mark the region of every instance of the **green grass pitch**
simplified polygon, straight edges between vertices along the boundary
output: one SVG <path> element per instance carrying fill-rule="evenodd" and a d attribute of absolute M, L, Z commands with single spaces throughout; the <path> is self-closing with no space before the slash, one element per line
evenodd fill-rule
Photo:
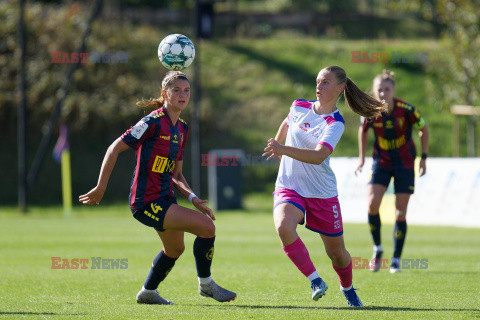
<path fill-rule="evenodd" d="M 63 218 L 60 207 L 32 208 L 28 216 L 19 215 L 14 209 L 0 208 L 0 317 L 12 319 L 286 319 L 433 319 L 463 319 L 480 317 L 480 229 L 424 226 L 409 226 L 403 257 L 409 259 L 428 259 L 428 268 L 407 270 L 391 276 L 386 268 L 375 273 L 362 269 L 354 269 L 354 284 L 366 308 L 358 310 L 349 308 L 339 288 L 339 282 L 318 236 L 301 226 L 298 230 L 320 274 L 329 286 L 326 296 L 316 302 L 311 300 L 309 283 L 284 254 L 273 226 L 270 197 L 256 196 L 247 198 L 245 210 L 217 212 L 217 236 L 212 274 L 217 283 L 237 292 L 237 299 L 229 303 L 220 303 L 200 296 L 197 291 L 197 282 L 192 247 L 194 236 L 186 234 L 186 250 L 164 282 L 159 287 L 160 294 L 176 303 L 172 306 L 137 305 L 134 297 L 142 285 L 153 258 L 161 248 L 161 243 L 153 230 L 143 226 L 133 219 L 126 205 L 103 205 L 95 207 L 75 207 L 72 218 Z M 344 224 L 344 231 L 347 248 L 353 257 L 370 258 L 372 246 L 367 224 Z M 52 257 L 90 259 L 86 269 L 52 269 Z M 128 268 L 92 269 L 92 256 L 107 259 L 128 259 Z M 393 225 L 385 225 L 381 231 L 386 258 L 391 258 Z"/>

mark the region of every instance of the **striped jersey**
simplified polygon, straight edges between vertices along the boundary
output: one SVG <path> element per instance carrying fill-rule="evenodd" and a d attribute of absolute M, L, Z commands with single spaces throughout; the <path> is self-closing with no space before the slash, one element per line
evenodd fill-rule
<path fill-rule="evenodd" d="M 292 103 L 288 117 L 288 130 L 285 145 L 300 148 L 315 149 L 318 144 L 323 144 L 333 152 L 345 129 L 344 120 L 337 108 L 333 113 L 320 115 L 314 112 L 313 108 L 315 101 L 302 100 L 296 100 Z M 336 180 L 335 176 L 329 164 L 330 160 L 330 155 L 319 165 L 302 162 L 284 155 L 282 158 L 276 182 L 276 189 L 283 188 L 292 189 L 302 196 L 309 198 L 330 198 L 338 195 Z"/>
<path fill-rule="evenodd" d="M 143 206 L 147 203 L 167 195 L 174 196 L 172 178 L 175 165 L 175 161 L 182 160 L 186 143 L 188 131 L 188 126 L 180 117 L 174 126 L 164 107 L 162 107 L 152 112 L 140 120 L 137 124 L 126 131 L 122 136 L 122 141 L 135 150 L 136 163 L 131 183 L 130 194 L 130 207 L 134 210 Z"/>
<path fill-rule="evenodd" d="M 389 114 L 382 113 L 382 116 L 368 120 L 362 119 L 362 128 L 365 133 L 369 128 L 373 128 L 375 136 L 373 155 L 373 167 L 379 166 L 389 168 L 401 168 L 410 169 L 414 168 L 414 162 L 416 155 L 416 148 L 412 136 L 412 127 L 415 126 L 419 129 L 423 128 L 425 122 L 416 108 L 412 105 L 402 100 L 395 98 L 393 111 Z"/>

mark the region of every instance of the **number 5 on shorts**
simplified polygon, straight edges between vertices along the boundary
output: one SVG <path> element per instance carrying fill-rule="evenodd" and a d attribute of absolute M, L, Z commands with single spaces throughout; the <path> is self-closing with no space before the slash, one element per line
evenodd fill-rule
<path fill-rule="evenodd" d="M 332 208 L 332 210 L 334 214 L 334 218 L 338 218 L 338 214 L 337 205 L 333 205 Z"/>

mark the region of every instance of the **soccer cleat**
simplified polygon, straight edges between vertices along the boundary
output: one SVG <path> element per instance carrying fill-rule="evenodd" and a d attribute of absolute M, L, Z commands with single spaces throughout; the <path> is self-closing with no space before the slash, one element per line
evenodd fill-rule
<path fill-rule="evenodd" d="M 200 295 L 212 298 L 220 302 L 226 302 L 234 300 L 236 297 L 236 293 L 233 292 L 223 288 L 218 285 L 212 280 L 210 283 L 206 284 L 199 284 L 199 287 L 198 287 Z"/>
<path fill-rule="evenodd" d="M 392 274 L 396 273 L 401 272 L 400 263 L 400 259 L 398 258 L 392 258 L 392 260 L 389 272 Z"/>
<path fill-rule="evenodd" d="M 166 305 L 170 305 L 174 304 L 173 302 L 165 299 L 160 296 L 157 290 L 148 290 L 148 291 L 142 288 L 138 294 L 137 293 L 136 299 L 137 303 L 142 304 L 153 304 Z"/>
<path fill-rule="evenodd" d="M 353 285 L 349 290 L 345 290 L 342 288 L 340 288 L 346 299 L 349 306 L 354 307 L 363 307 L 363 305 L 356 293 L 354 287 L 353 289 Z"/>
<path fill-rule="evenodd" d="M 376 272 L 380 270 L 381 266 L 381 262 L 383 254 L 383 251 L 374 251 L 373 254 L 372 258 L 369 265 L 369 269 L 374 272 Z"/>
<path fill-rule="evenodd" d="M 314 279 L 311 283 L 312 293 L 312 298 L 313 300 L 317 301 L 326 294 L 326 291 L 328 288 L 327 284 L 320 278 L 316 278 L 318 279 Z"/>

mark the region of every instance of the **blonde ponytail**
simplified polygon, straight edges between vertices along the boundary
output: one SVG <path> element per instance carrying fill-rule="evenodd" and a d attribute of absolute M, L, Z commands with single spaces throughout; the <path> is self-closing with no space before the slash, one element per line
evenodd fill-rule
<path fill-rule="evenodd" d="M 378 100 L 365 93 L 365 92 L 358 88 L 352 80 L 346 76 L 346 73 L 344 69 L 338 66 L 330 66 L 323 69 L 334 74 L 339 84 L 343 83 L 345 86 L 344 92 L 345 100 L 352 111 L 364 117 L 369 118 L 380 116 L 382 111 L 383 112 L 387 111 L 384 102 Z"/>

